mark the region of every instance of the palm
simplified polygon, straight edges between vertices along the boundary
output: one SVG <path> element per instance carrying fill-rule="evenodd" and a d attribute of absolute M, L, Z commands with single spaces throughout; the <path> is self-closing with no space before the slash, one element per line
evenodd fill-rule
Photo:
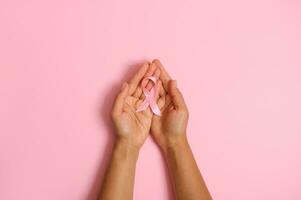
<path fill-rule="evenodd" d="M 151 125 L 153 115 L 149 107 L 147 109 L 140 112 L 136 112 L 139 105 L 143 102 L 144 96 L 141 89 L 140 84 L 143 85 L 142 83 L 143 77 L 154 75 L 158 79 L 160 71 L 153 66 L 149 67 L 149 63 L 145 63 L 133 77 L 129 82 L 129 84 L 126 83 L 116 98 L 112 113 L 113 121 L 117 130 L 117 136 L 123 139 L 140 148 L 148 136 Z M 150 89 L 147 83 L 143 86 Z"/>
<path fill-rule="evenodd" d="M 148 134 L 151 124 L 152 118 L 152 114 L 150 110 L 148 108 L 146 111 L 142 112 L 136 112 L 138 106 L 142 101 L 142 100 L 132 96 L 128 96 L 125 101 L 124 110 L 124 111 L 120 116 L 119 126 L 123 128 L 120 132 L 123 136 L 127 136 L 133 134 L 133 138 L 135 138 L 137 145 L 142 145 L 145 140 Z"/>
<path fill-rule="evenodd" d="M 161 117 L 155 116 L 153 118 L 151 129 L 154 132 L 160 132 L 169 124 L 166 122 L 170 121 L 171 113 L 169 109 L 171 108 L 172 104 L 171 99 L 169 95 L 166 95 L 159 98 L 164 99 L 164 102 L 161 104 L 159 104 L 162 115 Z"/>
<path fill-rule="evenodd" d="M 153 118 L 151 127 L 151 131 L 154 137 L 154 138 L 159 145 L 164 145 L 162 144 L 166 142 L 166 135 L 168 135 L 168 133 L 176 133 L 172 130 L 177 126 L 178 119 L 177 121 L 177 111 L 173 109 L 173 105 L 170 97 L 167 93 L 167 95 L 160 97 L 165 100 L 163 101 L 165 102 L 158 106 L 162 107 L 160 108 L 162 115 L 161 117 L 155 116 Z"/>

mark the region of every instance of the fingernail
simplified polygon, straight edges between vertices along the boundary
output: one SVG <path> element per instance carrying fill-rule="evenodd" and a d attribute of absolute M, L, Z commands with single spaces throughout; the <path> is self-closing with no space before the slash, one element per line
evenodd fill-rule
<path fill-rule="evenodd" d="M 175 87 L 177 88 L 177 80 L 174 80 Z"/>

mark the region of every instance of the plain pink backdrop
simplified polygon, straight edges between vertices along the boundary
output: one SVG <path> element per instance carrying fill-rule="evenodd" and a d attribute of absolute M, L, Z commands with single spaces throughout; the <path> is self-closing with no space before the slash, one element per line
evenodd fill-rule
<path fill-rule="evenodd" d="M 155 58 L 161 59 L 182 90 L 190 110 L 190 120 L 188 130 L 189 140 L 202 173 L 214 198 L 221 200 L 301 200 L 301 159 L 301 2 L 297 0 L 227 0 L 200 1 L 196 0 L 174 1 L 106 0 L 53 0 L 49 1 L 29 0 L 0 0 L 0 200 L 90 200 L 95 199 L 110 152 L 114 133 L 109 117 L 113 99 L 122 82 L 130 77 L 141 62 Z M 141 151 L 137 165 L 136 180 L 134 195 L 138 200 L 173 199 L 164 162 L 156 146 L 150 137 Z"/>

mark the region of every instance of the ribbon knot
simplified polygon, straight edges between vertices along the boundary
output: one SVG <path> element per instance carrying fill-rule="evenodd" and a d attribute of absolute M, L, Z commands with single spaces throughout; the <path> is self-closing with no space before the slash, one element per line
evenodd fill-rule
<path fill-rule="evenodd" d="M 154 85 L 150 90 L 150 91 L 143 87 L 142 90 L 145 96 L 145 99 L 141 104 L 136 111 L 137 112 L 143 111 L 147 109 L 147 108 L 149 105 L 153 113 L 157 115 L 157 116 L 161 116 L 161 113 L 159 108 L 156 102 L 155 96 L 156 96 L 158 88 L 157 80 L 156 78 L 152 76 L 147 76 L 142 80 L 147 79 L 151 80 L 154 84 Z"/>

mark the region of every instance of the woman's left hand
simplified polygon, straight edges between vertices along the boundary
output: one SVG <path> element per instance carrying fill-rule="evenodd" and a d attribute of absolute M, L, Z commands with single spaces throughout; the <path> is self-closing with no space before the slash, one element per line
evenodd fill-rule
<path fill-rule="evenodd" d="M 115 100 L 111 116 L 117 132 L 117 140 L 131 147 L 137 148 L 139 150 L 145 141 L 149 133 L 152 121 L 153 114 L 149 107 L 145 110 L 140 112 L 136 112 L 137 108 L 143 101 L 145 97 L 140 86 L 142 79 L 147 76 L 153 76 L 159 78 L 160 74 L 160 70 L 154 65 L 147 62 L 142 65 L 138 71 L 129 82 L 123 83 L 122 88 Z M 142 87 L 146 87 L 148 89 L 152 88 L 152 83 L 145 81 L 142 83 Z"/>

